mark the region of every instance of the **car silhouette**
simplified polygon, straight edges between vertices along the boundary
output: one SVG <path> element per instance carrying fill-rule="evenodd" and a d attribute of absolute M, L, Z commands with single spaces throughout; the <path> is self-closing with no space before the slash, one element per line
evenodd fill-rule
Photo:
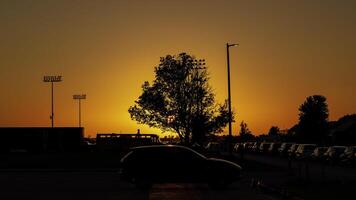
<path fill-rule="evenodd" d="M 295 155 L 297 159 L 302 159 L 300 160 L 306 159 L 310 159 L 311 157 L 311 155 L 317 146 L 316 144 L 300 144 L 295 152 Z"/>
<path fill-rule="evenodd" d="M 279 149 L 278 150 L 279 154 L 282 156 L 288 156 L 288 151 L 290 147 L 294 144 L 296 143 L 282 143 Z"/>
<path fill-rule="evenodd" d="M 273 155 L 274 155 L 278 153 L 278 149 L 281 147 L 281 143 L 271 143 L 271 144 L 268 149 L 268 153 L 272 154 Z"/>
<path fill-rule="evenodd" d="M 220 143 L 216 142 L 210 142 L 206 145 L 205 149 L 206 153 L 210 155 L 220 155 L 222 150 L 222 145 Z"/>
<path fill-rule="evenodd" d="M 235 181 L 240 179 L 241 167 L 235 163 L 222 159 L 208 158 L 187 147 L 175 145 L 154 145 L 152 146 L 143 146 L 132 148 L 130 152 L 125 155 L 121 160 L 121 165 L 120 174 L 122 179 L 134 183 L 139 188 L 149 188 L 152 184 L 157 183 L 178 182 L 183 183 L 197 183 L 202 182 L 207 183 L 214 188 L 222 188 Z"/>
<path fill-rule="evenodd" d="M 313 152 L 310 157 L 312 158 L 310 159 L 317 161 L 321 161 L 325 160 L 325 155 L 324 155 L 328 148 L 329 147 L 317 147 Z"/>
<path fill-rule="evenodd" d="M 288 156 L 291 158 L 295 158 L 296 152 L 300 144 L 292 144 L 288 150 L 287 153 L 288 151 Z"/>
<path fill-rule="evenodd" d="M 326 151 L 324 155 L 326 159 L 326 161 L 330 163 L 330 164 L 334 164 L 339 162 L 340 160 L 340 156 L 344 153 L 347 148 L 346 146 L 333 146 L 329 147 L 327 151 Z"/>

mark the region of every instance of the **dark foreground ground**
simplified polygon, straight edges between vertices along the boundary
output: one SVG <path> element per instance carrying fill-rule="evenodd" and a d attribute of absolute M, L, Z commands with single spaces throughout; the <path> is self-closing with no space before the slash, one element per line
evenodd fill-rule
<path fill-rule="evenodd" d="M 310 165 L 310 177 L 306 179 L 304 168 L 298 169 L 298 163 L 294 163 L 289 171 L 285 160 L 271 157 L 248 155 L 242 161 L 237 155 L 233 160 L 243 167 L 243 179 L 222 190 L 213 190 L 204 184 L 180 184 L 174 183 L 154 185 L 151 189 L 146 191 L 138 190 L 132 185 L 121 180 L 118 173 L 119 158 L 115 155 L 102 155 L 91 156 L 75 155 L 70 159 L 67 154 L 65 160 L 61 155 L 44 157 L 13 156 L 4 158 L 0 168 L 0 200 L 15 199 L 59 199 L 90 199 L 157 199 L 161 200 L 166 199 L 235 199 L 253 200 L 258 199 L 321 199 L 325 200 L 332 199 L 356 199 L 356 180 L 352 178 L 355 174 L 351 174 L 348 179 L 347 174 L 355 172 L 347 168 L 326 168 L 326 178 L 320 178 L 319 165 Z"/>
<path fill-rule="evenodd" d="M 0 199 L 45 199 L 62 200 L 73 199 L 100 200 L 111 199 L 115 200 L 154 199 L 160 200 L 165 199 L 190 199 L 194 200 L 201 199 L 263 199 L 273 199 L 268 196 L 251 189 L 245 181 L 239 182 L 232 185 L 227 190 L 212 190 L 206 185 L 202 184 L 198 185 L 186 184 L 166 184 L 154 185 L 152 189 L 145 191 L 139 190 L 130 184 L 121 181 L 117 173 L 113 171 L 100 172 L 88 171 L 86 172 L 29 172 L 1 173 L 0 177 L 1 186 Z"/>

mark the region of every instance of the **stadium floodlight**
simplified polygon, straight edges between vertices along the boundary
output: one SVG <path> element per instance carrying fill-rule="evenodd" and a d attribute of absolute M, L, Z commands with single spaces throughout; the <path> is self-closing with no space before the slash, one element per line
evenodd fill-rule
<path fill-rule="evenodd" d="M 51 84 L 51 114 L 50 116 L 52 129 L 54 126 L 54 100 L 53 83 L 56 82 L 61 82 L 62 80 L 62 76 L 58 76 L 59 75 L 55 76 L 44 76 L 43 78 L 43 82 L 50 82 Z"/>
<path fill-rule="evenodd" d="M 44 76 L 43 81 L 46 82 L 61 82 L 62 80 L 62 76 Z"/>
<path fill-rule="evenodd" d="M 86 94 L 75 94 L 77 95 L 73 95 L 73 98 L 74 100 L 78 100 L 79 112 L 78 111 L 79 119 L 79 125 L 77 126 L 81 127 L 81 101 L 82 99 L 86 99 Z"/>

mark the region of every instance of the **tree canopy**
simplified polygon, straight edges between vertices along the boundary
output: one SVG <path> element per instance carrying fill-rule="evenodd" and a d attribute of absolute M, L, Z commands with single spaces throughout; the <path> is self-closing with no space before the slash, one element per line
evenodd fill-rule
<path fill-rule="evenodd" d="M 321 143 L 325 143 L 327 138 L 328 126 L 328 117 L 329 115 L 328 106 L 326 102 L 326 97 L 319 95 L 314 95 L 306 98 L 305 102 L 299 106 L 299 121 L 296 132 L 296 137 L 299 141 L 304 142 Z"/>
<path fill-rule="evenodd" d="M 239 134 L 241 142 L 242 141 L 248 141 L 252 139 L 254 139 L 254 135 L 252 135 L 251 131 L 250 131 L 246 122 L 242 121 L 241 120 L 240 126 L 240 130 Z"/>
<path fill-rule="evenodd" d="M 155 78 L 152 84 L 146 81 L 142 86 L 142 93 L 135 102 L 128 110 L 132 119 L 142 124 L 146 124 L 151 127 L 159 128 L 163 131 L 172 131 L 177 133 L 181 140 L 186 144 L 193 142 L 202 143 L 208 134 L 220 133 L 229 121 L 229 116 L 226 103 L 220 104 L 215 104 L 215 96 L 211 87 L 208 83 L 209 76 L 203 60 L 197 60 L 192 56 L 185 53 L 182 53 L 176 56 L 168 55 L 161 58 L 159 65 L 154 68 Z"/>
<path fill-rule="evenodd" d="M 271 136 L 278 136 L 280 134 L 280 130 L 278 126 L 272 126 L 269 130 L 268 135 Z"/>

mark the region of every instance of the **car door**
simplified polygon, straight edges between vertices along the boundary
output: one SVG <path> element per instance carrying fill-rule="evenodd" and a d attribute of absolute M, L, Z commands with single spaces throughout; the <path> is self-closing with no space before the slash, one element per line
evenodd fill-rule
<path fill-rule="evenodd" d="M 185 148 L 178 148 L 174 149 L 174 158 L 172 158 L 172 160 L 171 164 L 175 166 L 172 167 L 175 169 L 175 177 L 177 181 L 186 182 L 200 182 L 204 178 L 204 174 L 206 171 L 206 160 L 197 154 L 195 152 Z"/>

